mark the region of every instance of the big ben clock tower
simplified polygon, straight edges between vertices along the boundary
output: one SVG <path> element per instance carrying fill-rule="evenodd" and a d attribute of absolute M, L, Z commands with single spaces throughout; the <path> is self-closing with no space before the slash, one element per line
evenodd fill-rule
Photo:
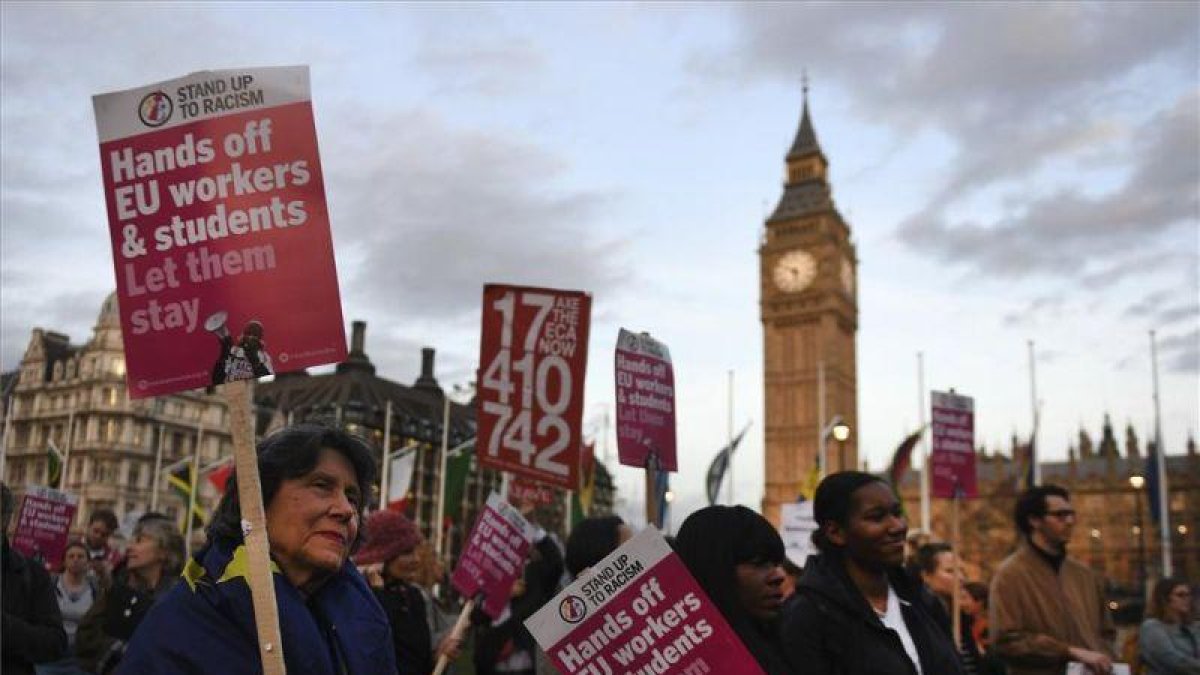
<path fill-rule="evenodd" d="M 857 467 L 856 333 L 857 329 L 857 261 L 849 227 L 835 207 L 827 177 L 828 162 L 817 141 L 810 116 L 805 85 L 801 123 L 786 159 L 786 180 L 782 197 L 767 221 L 760 249 L 760 304 L 764 335 L 765 481 L 762 513 L 778 526 L 781 504 L 796 501 L 819 456 L 819 439 L 823 428 L 837 415 L 851 427 L 850 438 L 841 443 L 830 437 L 826 454 L 829 472 Z M 822 407 L 818 395 L 823 389 L 825 401 Z M 823 408 L 825 420 L 817 419 Z"/>

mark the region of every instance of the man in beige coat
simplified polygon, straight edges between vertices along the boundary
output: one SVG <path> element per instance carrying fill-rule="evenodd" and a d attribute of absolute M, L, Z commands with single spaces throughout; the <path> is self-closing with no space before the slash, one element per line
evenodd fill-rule
<path fill-rule="evenodd" d="M 1112 642 L 1115 632 L 1104 598 L 1101 579 L 1084 565 L 1067 557 L 1066 550 L 1075 522 L 1075 513 L 1069 502 L 1069 493 L 1059 486 L 1046 485 L 1030 489 L 1020 496 L 1014 510 L 1014 518 L 1020 534 L 1017 550 L 1001 563 L 992 581 L 990 592 L 990 628 L 994 649 L 1008 667 L 1010 675 L 1061 675 L 1070 661 L 1080 662 L 1099 675 L 1106 675 L 1112 671 Z"/>

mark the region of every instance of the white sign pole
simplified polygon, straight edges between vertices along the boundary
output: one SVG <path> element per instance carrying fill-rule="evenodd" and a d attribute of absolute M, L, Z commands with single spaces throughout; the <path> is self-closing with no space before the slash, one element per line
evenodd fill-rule
<path fill-rule="evenodd" d="M 386 509 L 389 501 L 389 486 L 390 452 L 392 409 L 392 401 L 389 399 L 386 404 L 385 409 L 384 435 L 382 447 L 381 466 L 381 476 L 379 505 L 379 509 Z"/>

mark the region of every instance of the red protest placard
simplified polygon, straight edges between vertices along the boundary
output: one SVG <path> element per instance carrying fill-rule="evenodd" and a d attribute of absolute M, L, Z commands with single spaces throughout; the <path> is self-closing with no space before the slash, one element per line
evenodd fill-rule
<path fill-rule="evenodd" d="M 477 520 L 451 578 L 452 586 L 467 599 L 483 594 L 482 610 L 494 619 L 500 616 L 511 596 L 514 582 L 521 577 L 534 534 L 534 529 L 515 508 L 493 493 L 488 499 L 484 510 Z"/>
<path fill-rule="evenodd" d="M 345 360 L 346 348 L 336 272 L 310 96 L 307 66 L 203 72 L 143 87 L 93 97 L 124 342 L 129 397 L 141 398 Z"/>
<path fill-rule="evenodd" d="M 517 476 L 510 480 L 508 487 L 508 503 L 518 506 L 524 502 L 540 506 L 552 504 L 555 498 L 551 487 Z"/>
<path fill-rule="evenodd" d="M 656 528 L 647 528 L 581 576 L 524 623 L 560 672 L 578 675 L 610 675 L 614 673 L 736 673 L 740 675 L 755 675 L 764 672 Z"/>
<path fill-rule="evenodd" d="M 488 284 L 484 289 L 478 390 L 478 435 L 481 445 L 477 455 L 481 466 L 507 471 L 567 489 L 577 489 L 583 400 L 591 300 L 590 295 L 580 292 Z"/>
<path fill-rule="evenodd" d="M 644 468 L 651 453 L 657 456 L 660 470 L 677 471 L 675 402 L 673 370 L 669 352 L 666 346 L 644 333 L 638 334 L 621 328 L 615 352 L 616 390 L 616 419 L 619 460 L 621 464 Z"/>
<path fill-rule="evenodd" d="M 973 433 L 974 427 L 973 398 L 951 393 L 933 391 L 931 395 L 932 418 L 932 447 L 930 462 L 932 472 L 931 485 L 931 495 L 940 498 L 953 498 L 957 487 L 959 496 L 966 498 L 977 498 L 976 466 Z"/>
<path fill-rule="evenodd" d="M 78 498 L 74 495 L 42 486 L 31 486 L 22 498 L 16 521 L 16 526 L 11 544 L 17 550 L 28 557 L 41 559 L 56 567 L 60 564 L 66 546 L 70 526 L 77 508 Z"/>

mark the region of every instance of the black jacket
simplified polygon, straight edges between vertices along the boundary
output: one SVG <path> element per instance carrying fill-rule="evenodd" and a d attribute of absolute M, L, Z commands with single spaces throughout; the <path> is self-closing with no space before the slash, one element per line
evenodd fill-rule
<path fill-rule="evenodd" d="M 522 622 L 553 598 L 564 569 L 563 556 L 557 545 L 549 536 L 545 536 L 534 544 L 523 574 L 525 593 L 510 600 L 511 615 L 504 621 L 493 624 L 488 616 L 477 608 L 472 620 L 476 625 L 476 630 L 473 655 L 476 674 L 481 675 L 492 675 L 496 674 L 495 665 L 505 649 L 505 644 L 511 640 L 516 648 L 525 649 L 536 655 L 537 645 Z"/>
<path fill-rule="evenodd" d="M 2 564 L 2 634 L 0 640 L 2 647 L 2 660 L 0 672 L 17 675 L 34 672 L 33 664 L 53 661 L 66 655 L 68 643 L 54 589 L 48 574 L 42 566 L 27 559 L 9 547 L 8 540 L 4 537 L 0 557 Z"/>
<path fill-rule="evenodd" d="M 916 669 L 910 661 L 896 632 L 884 626 L 866 599 L 852 583 L 836 553 L 809 557 L 797 589 L 798 599 L 783 619 L 782 635 L 785 654 L 793 670 L 808 675 L 916 675 Z M 953 644 L 921 598 L 918 589 L 901 569 L 889 574 L 891 584 L 901 601 L 904 620 L 919 654 L 923 675 L 963 675 Z"/>
<path fill-rule="evenodd" d="M 433 671 L 434 666 L 430 630 L 426 617 L 425 602 L 419 590 L 403 582 L 394 581 L 381 588 L 373 589 L 389 621 L 395 648 L 396 662 L 400 675 L 427 675 Z"/>

